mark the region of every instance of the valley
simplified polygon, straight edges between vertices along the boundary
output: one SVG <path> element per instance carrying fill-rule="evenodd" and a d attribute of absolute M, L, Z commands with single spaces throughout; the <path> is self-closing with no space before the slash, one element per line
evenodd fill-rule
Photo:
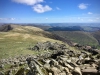
<path fill-rule="evenodd" d="M 42 28 L 44 30 L 48 31 L 61 37 L 67 40 L 71 40 L 70 41 L 78 43 L 82 45 L 88 45 L 98 48 L 100 48 L 100 43 L 99 45 L 100 41 L 99 42 L 100 34 L 99 35 L 100 28 L 100 24 L 98 23 L 53 23 L 49 24 L 46 24 L 42 25 L 36 24 L 38 25 L 32 25 L 40 28 Z"/>

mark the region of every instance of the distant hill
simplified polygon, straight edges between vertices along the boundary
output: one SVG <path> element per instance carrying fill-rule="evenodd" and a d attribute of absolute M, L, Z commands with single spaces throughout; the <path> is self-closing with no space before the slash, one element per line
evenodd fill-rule
<path fill-rule="evenodd" d="M 59 23 L 52 23 L 54 24 L 49 24 L 49 26 L 47 25 L 48 26 L 43 25 L 41 26 L 37 25 L 37 27 L 42 28 L 42 29 L 53 33 L 54 34 L 59 36 L 65 39 L 69 40 L 73 42 L 79 43 L 83 45 L 89 45 L 93 46 L 98 47 L 100 46 L 100 39 L 99 41 L 100 33 L 99 35 L 100 28 L 100 24 L 98 23 L 63 23 L 65 24 Z"/>
<path fill-rule="evenodd" d="M 100 29 L 99 31 L 93 32 L 93 35 L 98 41 L 100 45 Z"/>
<path fill-rule="evenodd" d="M 48 29 L 47 31 L 84 31 L 82 30 L 84 29 L 79 26 L 70 26 L 66 27 L 53 27 Z"/>
<path fill-rule="evenodd" d="M 100 30 L 100 24 L 98 23 L 51 23 L 49 24 L 25 24 L 28 25 L 38 27 L 44 30 L 49 31 L 79 31 L 92 32 Z"/>
<path fill-rule="evenodd" d="M 88 32 L 78 31 L 53 31 L 52 33 L 56 34 L 57 35 L 61 36 L 66 39 L 68 39 L 74 42 L 84 45 L 88 45 L 95 46 L 99 45 L 99 44 L 96 38 L 95 37 L 94 38 L 92 34 Z"/>

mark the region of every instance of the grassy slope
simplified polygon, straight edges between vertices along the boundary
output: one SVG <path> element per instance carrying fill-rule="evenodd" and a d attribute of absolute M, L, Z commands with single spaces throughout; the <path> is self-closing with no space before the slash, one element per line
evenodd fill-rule
<path fill-rule="evenodd" d="M 33 55 L 39 53 L 37 52 L 26 49 L 29 48 L 31 46 L 32 47 L 38 42 L 42 42 L 49 41 L 53 42 L 58 41 L 56 42 L 60 42 L 62 41 L 55 40 L 48 38 L 44 37 L 44 35 L 42 33 L 45 32 L 41 29 L 35 27 L 27 26 L 18 26 L 14 25 L 12 26 L 14 29 L 8 32 L 0 32 L 0 59 L 5 58 L 16 56 L 23 54 L 22 55 L 32 54 Z M 43 32 L 41 33 L 40 33 L 38 32 Z"/>
<path fill-rule="evenodd" d="M 97 32 L 93 32 L 92 34 L 98 41 L 100 45 L 100 31 L 95 31 Z M 99 47 L 100 47 L 100 46 L 99 45 Z"/>
<path fill-rule="evenodd" d="M 48 41 L 62 43 L 62 42 L 57 40 L 51 39 L 47 37 L 45 37 L 43 33 L 45 32 L 41 29 L 34 27 L 28 26 L 22 27 L 24 26 L 14 26 L 14 29 L 8 32 L 0 32 L 0 59 L 7 58 L 12 57 L 10 58 L 15 57 L 21 55 L 27 55 L 27 54 L 31 55 L 42 54 L 40 53 L 44 54 L 43 53 L 48 51 L 43 51 L 37 52 L 39 51 L 34 51 L 28 50 L 29 47 L 33 47 L 37 42 L 43 42 Z M 67 43 L 66 45 L 69 49 L 70 50 L 76 50 L 74 51 L 79 52 L 82 50 L 78 50 L 74 47 L 67 46 L 69 45 Z M 4 67 L 3 71 L 6 71 L 10 69 L 11 65 L 5 65 L 5 69 Z M 48 35 L 50 34 L 47 32 L 44 33 Z M 22 65 L 20 68 L 23 67 Z M 0 71 L 2 71 L 1 69 Z"/>
<path fill-rule="evenodd" d="M 93 45 L 91 46 L 95 45 L 98 45 L 99 43 L 98 42 L 90 33 L 81 31 L 55 31 L 52 33 L 54 33 L 61 36 L 74 42 L 76 42 L 80 44 L 87 45 Z"/>

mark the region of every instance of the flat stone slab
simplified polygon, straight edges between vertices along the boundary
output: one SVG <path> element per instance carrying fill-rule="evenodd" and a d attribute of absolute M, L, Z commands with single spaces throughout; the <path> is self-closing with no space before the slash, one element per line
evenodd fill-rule
<path fill-rule="evenodd" d="M 89 68 L 87 69 L 82 70 L 82 72 L 93 73 L 97 73 L 98 70 L 97 69 Z"/>

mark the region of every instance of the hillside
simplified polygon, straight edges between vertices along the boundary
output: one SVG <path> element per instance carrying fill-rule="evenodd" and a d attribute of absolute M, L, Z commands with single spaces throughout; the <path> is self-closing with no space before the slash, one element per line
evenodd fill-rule
<path fill-rule="evenodd" d="M 54 35 L 52 38 L 52 36 L 49 32 L 45 32 L 45 31 L 39 28 L 31 26 L 26 26 L 12 25 L 8 25 L 12 27 L 12 30 L 9 31 L 7 30 L 7 32 L 0 32 L 0 59 L 2 58 L 6 58 L 14 56 L 17 56 L 22 54 L 23 55 L 29 54 L 33 54 L 37 52 L 33 52 L 30 50 L 27 49 L 30 47 L 35 45 L 33 44 L 36 44 L 38 42 L 44 42 L 48 41 L 55 42 L 61 42 L 61 41 L 53 39 L 54 37 L 55 39 Z M 6 27 L 8 27 L 7 25 L 5 28 L 7 29 Z"/>
<path fill-rule="evenodd" d="M 53 31 L 52 33 L 56 34 L 57 35 L 61 36 L 66 39 L 70 39 L 69 40 L 83 45 L 88 45 L 95 46 L 99 45 L 99 44 L 95 37 L 93 37 L 93 36 L 90 32 L 78 31 Z"/>
<path fill-rule="evenodd" d="M 56 35 L 49 32 L 43 30 L 37 27 L 31 26 L 12 25 L 8 25 L 12 28 L 6 31 L 4 30 L 9 28 L 5 24 L 4 28 L 6 28 L 0 32 L 0 75 L 68 75 L 68 73 L 72 75 L 81 75 L 96 74 L 100 74 L 100 73 L 96 72 L 100 70 L 97 69 L 99 65 L 98 66 L 100 56 L 100 52 L 98 49 L 94 49 L 90 46 L 85 46 L 77 44 L 75 45 L 73 42 L 73 47 L 67 44 L 71 42 L 69 40 L 65 40 L 64 37 L 59 37 L 58 34 Z M 77 31 L 77 36 L 81 34 Z M 84 34 L 85 36 L 85 34 L 90 36 L 89 34 L 85 33 Z M 73 32 L 73 34 L 73 36 L 69 36 L 71 37 L 75 36 Z M 72 34 L 72 33 L 68 32 L 68 33 Z M 64 35 L 66 33 L 65 31 Z M 81 38 L 83 37 L 84 39 L 83 35 Z M 92 70 L 89 69 L 92 68 Z M 53 33 L 55 33 L 54 31 Z M 93 39 L 92 37 L 91 39 Z M 62 32 L 61 33 L 62 35 Z"/>
<path fill-rule="evenodd" d="M 100 30 L 92 33 L 94 37 L 98 40 L 98 41 L 100 45 Z"/>
<path fill-rule="evenodd" d="M 100 34 L 99 35 L 100 28 L 100 24 L 98 23 L 50 23 L 52 24 L 40 25 L 32 25 L 40 28 L 42 28 L 44 30 L 51 32 L 55 35 L 62 37 L 64 40 L 70 40 L 70 41 L 78 43 L 84 45 L 91 45 L 91 46 L 99 48 L 100 44 L 99 38 Z"/>

